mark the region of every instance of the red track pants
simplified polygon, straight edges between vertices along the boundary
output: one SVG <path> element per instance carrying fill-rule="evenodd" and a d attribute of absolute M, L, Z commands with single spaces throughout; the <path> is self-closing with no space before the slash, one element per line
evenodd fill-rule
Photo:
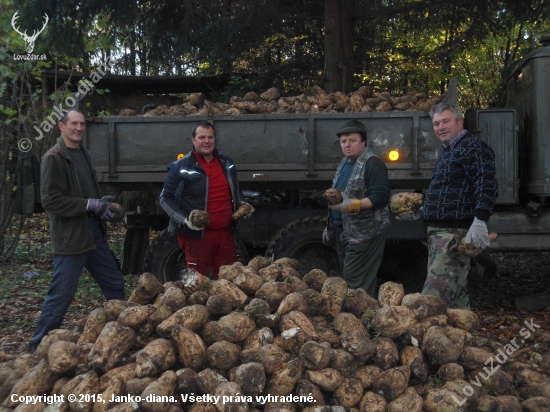
<path fill-rule="evenodd" d="M 213 276 L 217 279 L 220 266 L 226 265 L 230 265 L 237 261 L 237 254 L 234 239 L 233 231 L 229 228 L 228 229 L 210 230 L 206 229 L 202 239 L 194 239 L 182 235 L 178 235 L 178 242 L 180 247 L 185 253 L 186 262 L 188 268 L 193 268 L 203 275 L 208 277 L 213 268 Z"/>

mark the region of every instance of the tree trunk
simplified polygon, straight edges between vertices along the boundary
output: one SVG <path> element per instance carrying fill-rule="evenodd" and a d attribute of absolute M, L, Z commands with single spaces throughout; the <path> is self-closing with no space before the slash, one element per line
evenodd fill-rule
<path fill-rule="evenodd" d="M 136 76 L 136 54 L 135 35 L 133 31 L 130 37 L 128 47 L 130 51 L 129 64 L 129 69 L 130 73 L 132 76 Z"/>
<path fill-rule="evenodd" d="M 350 8 L 349 0 L 325 0 L 324 17 L 325 15 L 325 28 L 324 41 L 325 51 L 324 89 L 328 93 L 342 91 L 347 94 L 352 90 L 354 78 L 353 79 L 355 65 L 353 55 L 353 19 L 350 12 Z"/>
<path fill-rule="evenodd" d="M 325 17 L 325 33 L 324 37 L 325 49 L 324 90 L 328 93 L 342 90 L 342 72 L 340 66 L 343 61 L 341 26 L 340 0 L 325 0 L 325 5 L 324 9 Z"/>
<path fill-rule="evenodd" d="M 340 8 L 341 12 L 341 38 L 343 58 L 342 75 L 342 87 L 341 91 L 347 94 L 353 90 L 354 82 L 355 65 L 353 51 L 353 39 L 352 37 L 354 24 L 354 20 L 350 12 L 349 4 L 349 0 L 342 0 Z"/>

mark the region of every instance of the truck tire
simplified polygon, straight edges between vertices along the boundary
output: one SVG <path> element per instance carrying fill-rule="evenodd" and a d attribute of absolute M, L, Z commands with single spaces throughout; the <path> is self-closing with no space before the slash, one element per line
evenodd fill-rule
<path fill-rule="evenodd" d="M 327 217 L 316 215 L 298 219 L 290 223 L 276 234 L 268 245 L 265 256 L 275 259 L 286 257 L 293 258 L 300 261 L 299 272 L 304 275 L 313 269 L 320 269 L 330 276 L 339 276 L 339 266 L 337 254 L 335 249 L 324 245 L 322 242 L 322 235 L 327 223 Z"/>
<path fill-rule="evenodd" d="M 171 233 L 165 227 L 151 243 L 145 255 L 144 264 L 144 270 L 155 275 L 161 283 L 179 280 L 179 275 L 181 271 L 187 267 L 184 254 L 180 248 L 175 234 Z M 250 260 L 245 246 L 240 239 L 235 233 L 235 242 L 237 250 L 238 260 L 245 264 Z M 208 276 L 208 274 L 203 275 Z"/>
<path fill-rule="evenodd" d="M 144 264 L 144 270 L 155 275 L 161 283 L 178 280 L 180 271 L 186 268 L 185 258 L 178 244 L 176 235 L 169 232 L 165 227 L 151 243 L 145 255 Z"/>

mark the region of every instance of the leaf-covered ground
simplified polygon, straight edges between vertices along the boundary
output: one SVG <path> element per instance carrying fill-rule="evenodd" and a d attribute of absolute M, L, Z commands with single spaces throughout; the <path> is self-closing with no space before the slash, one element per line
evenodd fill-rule
<path fill-rule="evenodd" d="M 52 278 L 53 264 L 49 234 L 49 224 L 46 215 L 40 215 L 26 221 L 14 256 L 7 262 L 0 262 L 0 353 L 15 354 L 25 351 L 34 331 L 34 327 L 49 288 L 49 283 Z M 97 283 L 85 271 L 80 278 L 77 293 L 67 313 L 62 328 L 78 328 L 83 326 L 89 313 L 102 304 L 105 300 Z M 109 246 L 118 258 L 122 260 L 122 248 L 125 232 L 123 225 L 109 226 Z M 130 293 L 136 280 L 129 276 L 125 278 L 127 297 Z"/>
<path fill-rule="evenodd" d="M 505 344 L 515 337 L 521 338 L 519 332 L 526 322 L 533 321 L 538 327 L 525 344 L 543 352 L 550 350 L 550 310 L 533 313 L 517 311 L 514 305 L 514 297 L 550 290 L 550 253 L 493 253 L 489 255 L 497 265 L 497 271 L 491 275 L 470 277 L 469 290 L 472 302 L 472 308 L 480 317 L 479 333 Z M 48 223 L 45 216 L 27 220 L 17 250 L 12 260 L 0 264 L 0 359 L 7 355 L 19 354 L 26 350 L 47 291 L 53 267 L 50 249 Z M 385 260 L 386 269 L 380 283 L 388 280 L 403 283 L 406 293 L 420 292 L 425 277 L 423 252 L 401 253 L 407 246 L 395 245 L 387 250 L 392 256 Z M 62 327 L 74 329 L 83 327 L 89 313 L 103 303 L 104 299 L 98 286 L 85 272 L 81 277 L 78 291 L 69 309 Z M 109 242 L 112 250 L 121 259 L 125 231 L 122 226 L 110 228 Z M 137 278 L 126 277 L 128 297 Z M 401 256 L 403 261 L 399 262 L 394 256 Z M 388 265 L 389 260 L 393 265 Z"/>

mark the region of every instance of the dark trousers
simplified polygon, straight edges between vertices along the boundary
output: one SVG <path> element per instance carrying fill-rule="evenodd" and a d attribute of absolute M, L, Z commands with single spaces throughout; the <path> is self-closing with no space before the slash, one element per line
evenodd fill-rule
<path fill-rule="evenodd" d="M 89 271 L 92 276 L 99 284 L 104 295 L 107 300 L 116 299 L 125 300 L 124 279 L 118 268 L 114 257 L 111 253 L 104 239 L 103 229 L 98 218 L 88 218 L 89 228 L 93 234 L 96 249 L 74 255 L 54 255 L 54 265 L 53 278 L 49 286 L 49 290 L 34 332 L 34 336 L 29 344 L 30 348 L 36 348 L 42 339 L 48 332 L 61 326 L 64 316 L 72 301 L 77 289 L 79 279 L 84 267 Z"/>
<path fill-rule="evenodd" d="M 360 288 L 366 291 L 373 298 L 376 291 L 376 276 L 382 260 L 385 244 L 386 236 L 386 232 L 368 241 L 357 244 L 349 244 L 342 228 L 338 228 L 336 238 L 337 252 L 342 276 L 349 288 L 354 289 Z"/>

